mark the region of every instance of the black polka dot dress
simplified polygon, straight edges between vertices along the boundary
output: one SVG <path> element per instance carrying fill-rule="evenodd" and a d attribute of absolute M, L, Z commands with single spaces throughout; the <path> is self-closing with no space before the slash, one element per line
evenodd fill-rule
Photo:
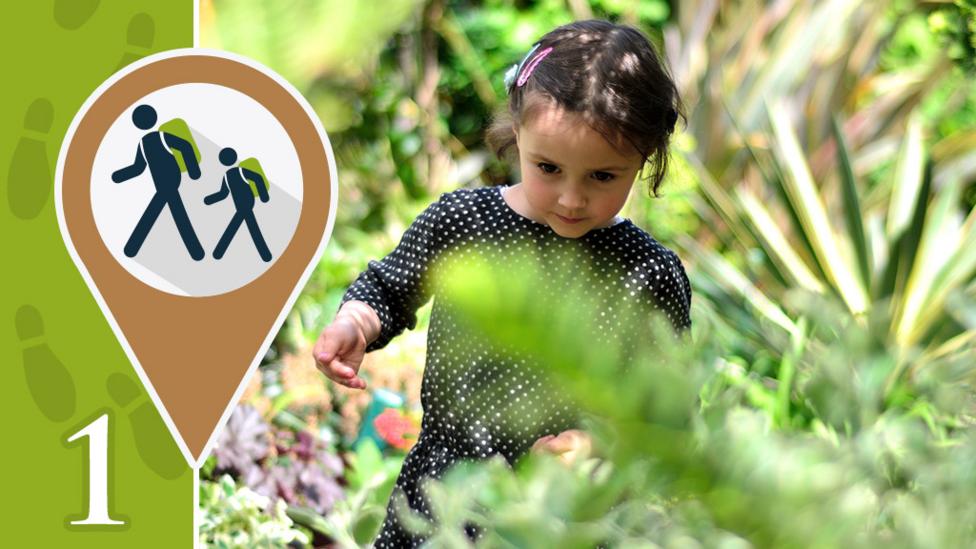
<path fill-rule="evenodd" d="M 510 208 L 502 197 L 503 187 L 489 187 L 448 192 L 425 210 L 406 231 L 396 249 L 380 261 L 372 261 L 346 292 L 342 301 L 359 300 L 371 305 L 381 321 L 381 335 L 367 347 L 367 352 L 384 347 L 393 337 L 416 324 L 415 311 L 433 296 L 426 361 L 421 388 L 423 415 L 420 437 L 406 457 L 387 508 L 386 518 L 373 546 L 377 548 L 418 547 L 426 538 L 410 535 L 394 512 L 395 497 L 403 495 L 411 509 L 431 520 L 435 520 L 420 481 L 425 477 L 439 479 L 456 462 L 501 455 L 513 466 L 540 437 L 580 427 L 578 415 L 572 404 L 526 363 L 531 359 L 493 344 L 457 322 L 447 300 L 438 299 L 441 289 L 432 274 L 435 263 L 449 257 L 464 262 L 466 257 L 483 254 L 497 262 L 517 262 L 529 257 L 546 269 L 543 278 L 551 293 L 536 297 L 541 305 L 560 296 L 572 279 L 578 279 L 582 269 L 594 277 L 593 292 L 604 297 L 605 308 L 598 312 L 596 337 L 615 338 L 634 330 L 615 321 L 614 308 L 630 302 L 664 314 L 679 332 L 690 328 L 691 287 L 678 256 L 625 218 L 576 239 L 562 238 L 546 225 L 527 219 Z M 580 254 L 587 259 L 585 269 L 577 262 L 567 266 L 564 253 Z M 473 541 L 482 534 L 475 525 L 465 528 Z"/>

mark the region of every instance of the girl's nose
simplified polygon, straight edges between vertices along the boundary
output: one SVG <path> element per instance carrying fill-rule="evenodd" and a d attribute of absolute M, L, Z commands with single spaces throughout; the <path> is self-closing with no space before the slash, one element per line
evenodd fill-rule
<path fill-rule="evenodd" d="M 584 194 L 574 189 L 570 189 L 560 194 L 559 201 L 560 206 L 561 206 L 567 210 L 575 210 L 584 208 L 586 204 L 586 199 Z"/>

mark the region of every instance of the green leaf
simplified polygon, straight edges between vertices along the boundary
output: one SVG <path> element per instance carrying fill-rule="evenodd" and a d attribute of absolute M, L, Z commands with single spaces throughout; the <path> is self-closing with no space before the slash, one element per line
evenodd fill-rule
<path fill-rule="evenodd" d="M 367 505 L 361 511 L 358 517 L 356 518 L 352 527 L 352 534 L 357 543 L 364 546 L 371 541 L 378 533 L 386 514 L 385 508 L 374 505 Z"/>
<path fill-rule="evenodd" d="M 793 233 L 800 240 L 803 247 L 797 255 L 803 258 L 813 259 L 815 255 L 813 247 L 808 236 L 803 229 L 798 213 L 789 200 L 782 182 L 785 177 L 779 165 L 771 159 L 765 159 L 761 156 L 749 137 L 742 128 L 735 115 L 729 108 L 727 103 L 723 103 L 725 107 L 732 126 L 738 134 L 753 161 L 753 166 L 757 169 L 768 186 L 774 188 L 789 217 Z M 814 275 L 819 281 L 827 277 L 818 264 L 815 263 L 816 271 Z"/>
<path fill-rule="evenodd" d="M 924 155 L 920 114 L 916 112 L 909 117 L 905 136 L 897 158 L 887 219 L 886 231 L 889 241 L 894 243 L 909 226 L 917 202 L 922 198 L 920 194 L 923 179 Z"/>
<path fill-rule="evenodd" d="M 740 187 L 735 190 L 736 199 L 752 224 L 763 245 L 765 253 L 770 256 L 780 269 L 789 276 L 792 283 L 821 294 L 827 290 L 799 256 L 783 234 L 761 202 L 754 197 L 751 193 Z"/>
<path fill-rule="evenodd" d="M 352 465 L 353 471 L 350 479 L 351 485 L 355 488 L 361 487 L 369 485 L 373 477 L 377 474 L 383 472 L 383 457 L 376 444 L 372 439 L 364 438 L 356 447 L 355 452 L 355 461 Z"/>
<path fill-rule="evenodd" d="M 931 323 L 932 315 L 927 315 L 927 322 L 918 322 L 924 309 L 935 306 L 942 310 L 941 304 L 934 304 L 930 298 L 933 282 L 939 272 L 959 245 L 961 221 L 956 210 L 960 195 L 960 186 L 957 179 L 949 186 L 938 193 L 928 212 L 917 253 L 906 286 L 903 300 L 895 318 L 896 341 L 904 346 L 913 344 Z"/>
<path fill-rule="evenodd" d="M 699 184 L 703 194 L 714 210 L 719 213 L 722 220 L 740 244 L 747 248 L 751 247 L 752 240 L 743 229 L 744 225 L 736 210 L 734 202 L 722 186 L 717 183 L 695 155 L 687 155 L 687 161 L 692 166 L 699 177 Z"/>
<path fill-rule="evenodd" d="M 705 249 L 693 239 L 684 235 L 679 235 L 678 242 L 685 249 L 692 253 L 717 283 L 728 291 L 739 295 L 763 316 L 792 335 L 798 332 L 797 326 L 781 308 L 770 300 L 766 295 L 757 288 L 737 269 L 717 253 Z"/>
<path fill-rule="evenodd" d="M 855 178 L 850 158 L 849 150 L 843 132 L 842 127 L 836 116 L 831 116 L 831 124 L 836 146 L 843 193 L 843 201 L 848 232 L 851 236 L 857 257 L 862 283 L 865 288 L 871 288 L 871 256 L 870 243 L 866 236 L 862 220 L 863 213 L 859 202 Z"/>
<path fill-rule="evenodd" d="M 799 329 L 791 335 L 791 345 L 788 351 L 782 358 L 778 375 L 778 380 L 776 400 L 777 404 L 774 419 L 780 428 L 789 427 L 791 419 L 790 411 L 791 395 L 794 376 L 796 372 L 796 364 L 802 356 L 806 345 L 806 321 L 802 317 L 798 323 Z"/>
<path fill-rule="evenodd" d="M 958 226 L 952 211 L 946 213 L 947 223 L 951 223 L 955 228 L 954 232 L 950 227 L 943 228 L 949 240 L 938 242 L 939 251 L 934 253 L 940 258 L 946 257 L 945 261 L 939 261 L 939 269 L 932 279 L 924 303 L 924 308 L 918 317 L 919 329 L 931 326 L 944 312 L 943 310 L 951 293 L 972 279 L 976 271 L 976 247 L 972 244 L 976 234 L 976 209 L 972 209 L 962 226 Z M 944 208 L 951 208 L 955 204 L 947 204 L 954 198 L 957 205 L 961 190 L 959 180 L 954 180 L 943 192 Z M 948 254 L 945 250 L 952 250 Z"/>
<path fill-rule="evenodd" d="M 788 19 L 775 36 L 775 42 L 769 45 L 770 58 L 759 64 L 758 74 L 753 79 L 739 87 L 738 95 L 744 97 L 737 110 L 741 115 L 740 120 L 749 131 L 757 126 L 762 110 L 762 104 L 768 100 L 783 96 L 798 79 L 802 78 L 812 65 L 814 57 L 839 38 L 843 40 L 843 33 L 835 33 L 835 22 L 848 19 L 850 12 L 859 4 L 850 0 L 833 0 L 815 3 L 812 13 L 799 9 L 791 10 Z"/>
<path fill-rule="evenodd" d="M 856 314 L 865 312 L 868 307 L 866 292 L 846 259 L 841 253 L 839 238 L 833 231 L 822 199 L 815 186 L 802 150 L 790 126 L 788 112 L 782 103 L 778 102 L 767 107 L 769 118 L 775 135 L 774 148 L 780 161 L 784 165 L 785 177 L 782 182 L 789 200 L 799 215 L 801 224 L 812 244 L 819 264 L 850 310 Z"/>

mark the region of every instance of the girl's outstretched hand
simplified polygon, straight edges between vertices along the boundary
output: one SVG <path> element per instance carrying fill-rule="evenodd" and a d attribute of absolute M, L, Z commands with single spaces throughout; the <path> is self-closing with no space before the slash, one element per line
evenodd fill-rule
<path fill-rule="evenodd" d="M 546 453 L 555 454 L 564 464 L 569 465 L 578 460 L 585 460 L 590 456 L 592 449 L 592 444 L 590 436 L 587 432 L 576 429 L 572 429 L 562 432 L 557 435 L 547 435 L 536 440 L 530 451 L 535 454 Z"/>
<path fill-rule="evenodd" d="M 313 355 L 318 369 L 328 378 L 335 382 L 351 388 L 365 389 L 366 385 L 365 381 L 357 375 L 365 354 L 366 347 L 379 333 L 379 320 L 374 311 L 364 303 L 356 301 L 350 301 L 343 306 L 332 323 L 323 329 L 313 349 Z"/>

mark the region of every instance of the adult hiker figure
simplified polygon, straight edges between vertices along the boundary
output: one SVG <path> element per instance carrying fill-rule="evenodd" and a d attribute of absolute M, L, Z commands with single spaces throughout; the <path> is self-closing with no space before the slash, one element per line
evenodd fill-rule
<path fill-rule="evenodd" d="M 156 191 L 124 247 L 125 256 L 133 257 L 137 254 L 164 207 L 168 206 L 181 237 L 192 259 L 199 261 L 204 258 L 205 253 L 194 231 L 178 191 L 182 176 L 180 167 L 171 149 L 179 151 L 185 163 L 187 172 L 191 179 L 197 180 L 201 174 L 193 147 L 187 140 L 162 130 L 145 133 L 140 140 L 133 164 L 114 172 L 111 177 L 115 183 L 121 183 L 137 176 L 149 169 Z M 155 126 L 157 119 L 156 110 L 147 103 L 136 107 L 132 115 L 133 124 L 141 130 L 149 130 Z"/>
<path fill-rule="evenodd" d="M 253 181 L 261 201 L 267 203 L 269 198 L 266 182 L 261 175 L 249 169 L 235 166 L 237 159 L 237 152 L 230 147 L 220 150 L 218 157 L 222 164 L 229 167 L 225 172 L 219 191 L 204 198 L 204 203 L 210 205 L 225 199 L 229 194 L 233 200 L 236 211 L 214 249 L 213 257 L 218 260 L 222 258 L 242 222 L 246 224 L 256 248 L 262 260 L 269 262 L 272 257 L 255 218 L 253 210 L 255 203 L 254 192 L 248 180 Z"/>

